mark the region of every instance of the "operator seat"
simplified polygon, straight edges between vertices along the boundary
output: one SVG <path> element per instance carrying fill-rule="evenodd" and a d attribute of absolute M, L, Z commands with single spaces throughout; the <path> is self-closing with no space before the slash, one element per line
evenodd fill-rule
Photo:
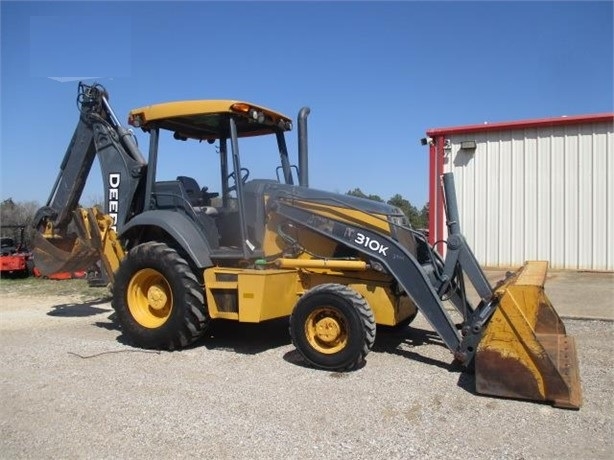
<path fill-rule="evenodd" d="M 220 237 L 216 221 L 218 212 L 216 208 L 209 206 L 196 206 L 192 205 L 190 198 L 186 192 L 181 181 L 177 180 L 172 181 L 159 181 L 155 183 L 154 190 L 155 203 L 156 209 L 167 210 L 181 210 L 194 219 L 201 226 L 212 249 L 217 249 L 220 244 Z"/>
<path fill-rule="evenodd" d="M 193 206 L 203 206 L 204 202 L 202 194 L 198 182 L 194 178 L 186 176 L 178 176 L 177 179 L 182 184 L 190 202 Z"/>
<path fill-rule="evenodd" d="M 177 176 L 177 180 L 181 183 L 185 191 L 187 198 L 190 203 L 197 211 L 201 211 L 208 215 L 217 215 L 218 211 L 215 207 L 211 206 L 211 198 L 217 197 L 219 193 L 208 193 L 208 188 L 204 187 L 201 189 L 196 179 L 188 176 Z"/>

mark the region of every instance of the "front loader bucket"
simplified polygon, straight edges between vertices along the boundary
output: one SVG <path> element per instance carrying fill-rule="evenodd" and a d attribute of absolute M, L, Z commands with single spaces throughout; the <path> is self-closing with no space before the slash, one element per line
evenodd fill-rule
<path fill-rule="evenodd" d="M 505 397 L 550 402 L 555 407 L 579 409 L 582 402 L 578 363 L 574 338 L 566 335 L 564 325 L 544 292 L 544 285 L 547 269 L 547 262 L 529 262 L 495 289 L 501 303 L 490 320 L 478 345 L 475 358 L 476 392 L 484 394 Z"/>
<path fill-rule="evenodd" d="M 35 267 L 40 271 L 43 276 L 47 276 L 56 273 L 82 271 L 89 268 L 100 259 L 100 254 L 98 249 L 91 246 L 90 242 L 76 236 L 64 237 L 45 238 L 41 233 L 36 233 L 34 239 L 34 246 L 33 255 Z"/>

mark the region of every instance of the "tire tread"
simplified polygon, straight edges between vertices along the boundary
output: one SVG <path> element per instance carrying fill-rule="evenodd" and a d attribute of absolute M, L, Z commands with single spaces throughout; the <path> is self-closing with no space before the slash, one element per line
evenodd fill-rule
<path fill-rule="evenodd" d="M 157 340 L 147 341 L 138 332 L 139 326 L 135 326 L 134 321 L 130 322 L 127 317 L 131 317 L 130 313 L 126 311 L 125 300 L 118 302 L 120 294 L 114 295 L 112 305 L 117 314 L 124 332 L 129 340 L 144 348 L 166 349 L 170 351 L 186 347 L 202 337 L 209 325 L 210 319 L 205 305 L 204 290 L 186 260 L 180 256 L 176 250 L 161 242 L 146 242 L 132 248 L 120 266 L 117 275 L 116 280 L 131 276 L 131 265 L 136 261 L 158 259 L 164 266 L 173 267 L 176 271 L 176 275 L 182 280 L 185 293 L 184 300 L 185 304 L 180 326 L 174 330 L 169 330 Z"/>
<path fill-rule="evenodd" d="M 335 369 L 337 371 L 351 371 L 356 369 L 361 366 L 372 347 L 375 341 L 376 331 L 376 327 L 375 318 L 372 310 L 363 296 L 353 289 L 345 285 L 333 283 L 323 283 L 312 288 L 303 296 L 301 300 L 317 294 L 328 293 L 350 301 L 350 302 L 358 314 L 363 329 L 365 333 L 361 349 L 354 360 L 348 364 Z M 293 325 L 292 317 L 291 315 L 289 328 L 291 338 L 294 345 L 297 346 L 296 334 L 300 331 L 295 331 Z M 305 358 L 313 365 L 318 366 L 302 353 Z"/>

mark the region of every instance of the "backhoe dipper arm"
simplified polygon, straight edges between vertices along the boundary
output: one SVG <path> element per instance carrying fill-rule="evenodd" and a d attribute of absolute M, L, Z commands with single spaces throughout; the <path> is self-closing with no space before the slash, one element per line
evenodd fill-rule
<path fill-rule="evenodd" d="M 39 226 L 44 217 L 54 219 L 54 228 L 65 229 L 72 218 L 72 213 L 77 207 L 96 153 L 94 147 L 92 130 L 88 128 L 83 119 L 81 118 L 74 133 L 61 165 L 60 170 L 46 204 L 46 208 L 41 208 L 35 218 L 35 227 Z"/>
<path fill-rule="evenodd" d="M 95 157 L 98 154 L 105 188 L 105 212 L 114 218 L 114 227 L 123 225 L 132 212 L 143 205 L 142 195 L 136 199 L 136 193 L 144 173 L 146 162 L 136 144 L 131 132 L 121 126 L 108 103 L 106 90 L 100 85 L 86 85 L 80 82 L 77 103 L 80 113 L 79 121 L 73 135 L 60 167 L 60 170 L 45 207 L 41 208 L 35 217 L 34 226 L 40 229 L 42 224 L 48 221 L 52 223 L 55 231 L 64 233 L 77 208 Z"/>
<path fill-rule="evenodd" d="M 109 105 L 107 93 L 102 86 L 95 84 L 90 86 L 79 82 L 77 105 L 80 113 L 78 123 L 60 167 L 59 173 L 45 206 L 38 210 L 34 218 L 33 225 L 38 231 L 35 236 L 34 258 L 36 266 L 43 275 L 59 272 L 85 270 L 98 260 L 102 260 L 104 268 L 110 280 L 124 253 L 117 235 L 132 216 L 142 211 L 145 202 L 146 162 L 139 150 L 131 132 L 121 126 Z M 94 208 L 87 210 L 79 207 L 79 202 L 94 160 L 98 156 L 102 173 L 105 199 L 104 210 L 100 212 Z M 71 222 L 75 224 L 76 233 L 68 233 Z"/>

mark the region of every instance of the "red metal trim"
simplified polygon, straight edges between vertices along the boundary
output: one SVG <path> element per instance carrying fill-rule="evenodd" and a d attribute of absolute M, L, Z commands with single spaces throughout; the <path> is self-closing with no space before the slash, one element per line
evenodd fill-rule
<path fill-rule="evenodd" d="M 429 147 L 429 217 L 428 228 L 429 232 L 428 237 L 429 244 L 433 244 L 436 240 L 436 232 L 437 192 L 437 159 L 436 146 L 432 143 Z"/>
<path fill-rule="evenodd" d="M 429 234 L 428 241 L 432 246 L 435 242 L 444 240 L 444 208 L 443 193 L 441 188 L 440 179 L 443 173 L 444 159 L 444 136 L 438 136 L 429 147 Z M 443 244 L 439 244 L 436 249 L 442 256 L 445 249 Z"/>
<path fill-rule="evenodd" d="M 571 116 L 565 116 L 554 118 L 532 119 L 515 121 L 490 123 L 486 122 L 484 124 L 437 128 L 433 128 L 426 131 L 426 134 L 431 137 L 454 134 L 494 131 L 532 128 L 556 126 L 589 123 L 610 122 L 614 123 L 614 113 L 603 113 L 599 114 Z"/>
<path fill-rule="evenodd" d="M 437 154 L 436 152 L 437 166 L 437 173 L 435 180 L 437 207 L 437 237 L 436 241 L 444 241 L 444 225 L 445 217 L 443 192 L 441 182 L 441 177 L 444 171 L 444 151 L 445 137 L 441 135 L 435 139 Z M 437 249 L 442 256 L 445 255 L 445 245 L 441 242 Z"/>

